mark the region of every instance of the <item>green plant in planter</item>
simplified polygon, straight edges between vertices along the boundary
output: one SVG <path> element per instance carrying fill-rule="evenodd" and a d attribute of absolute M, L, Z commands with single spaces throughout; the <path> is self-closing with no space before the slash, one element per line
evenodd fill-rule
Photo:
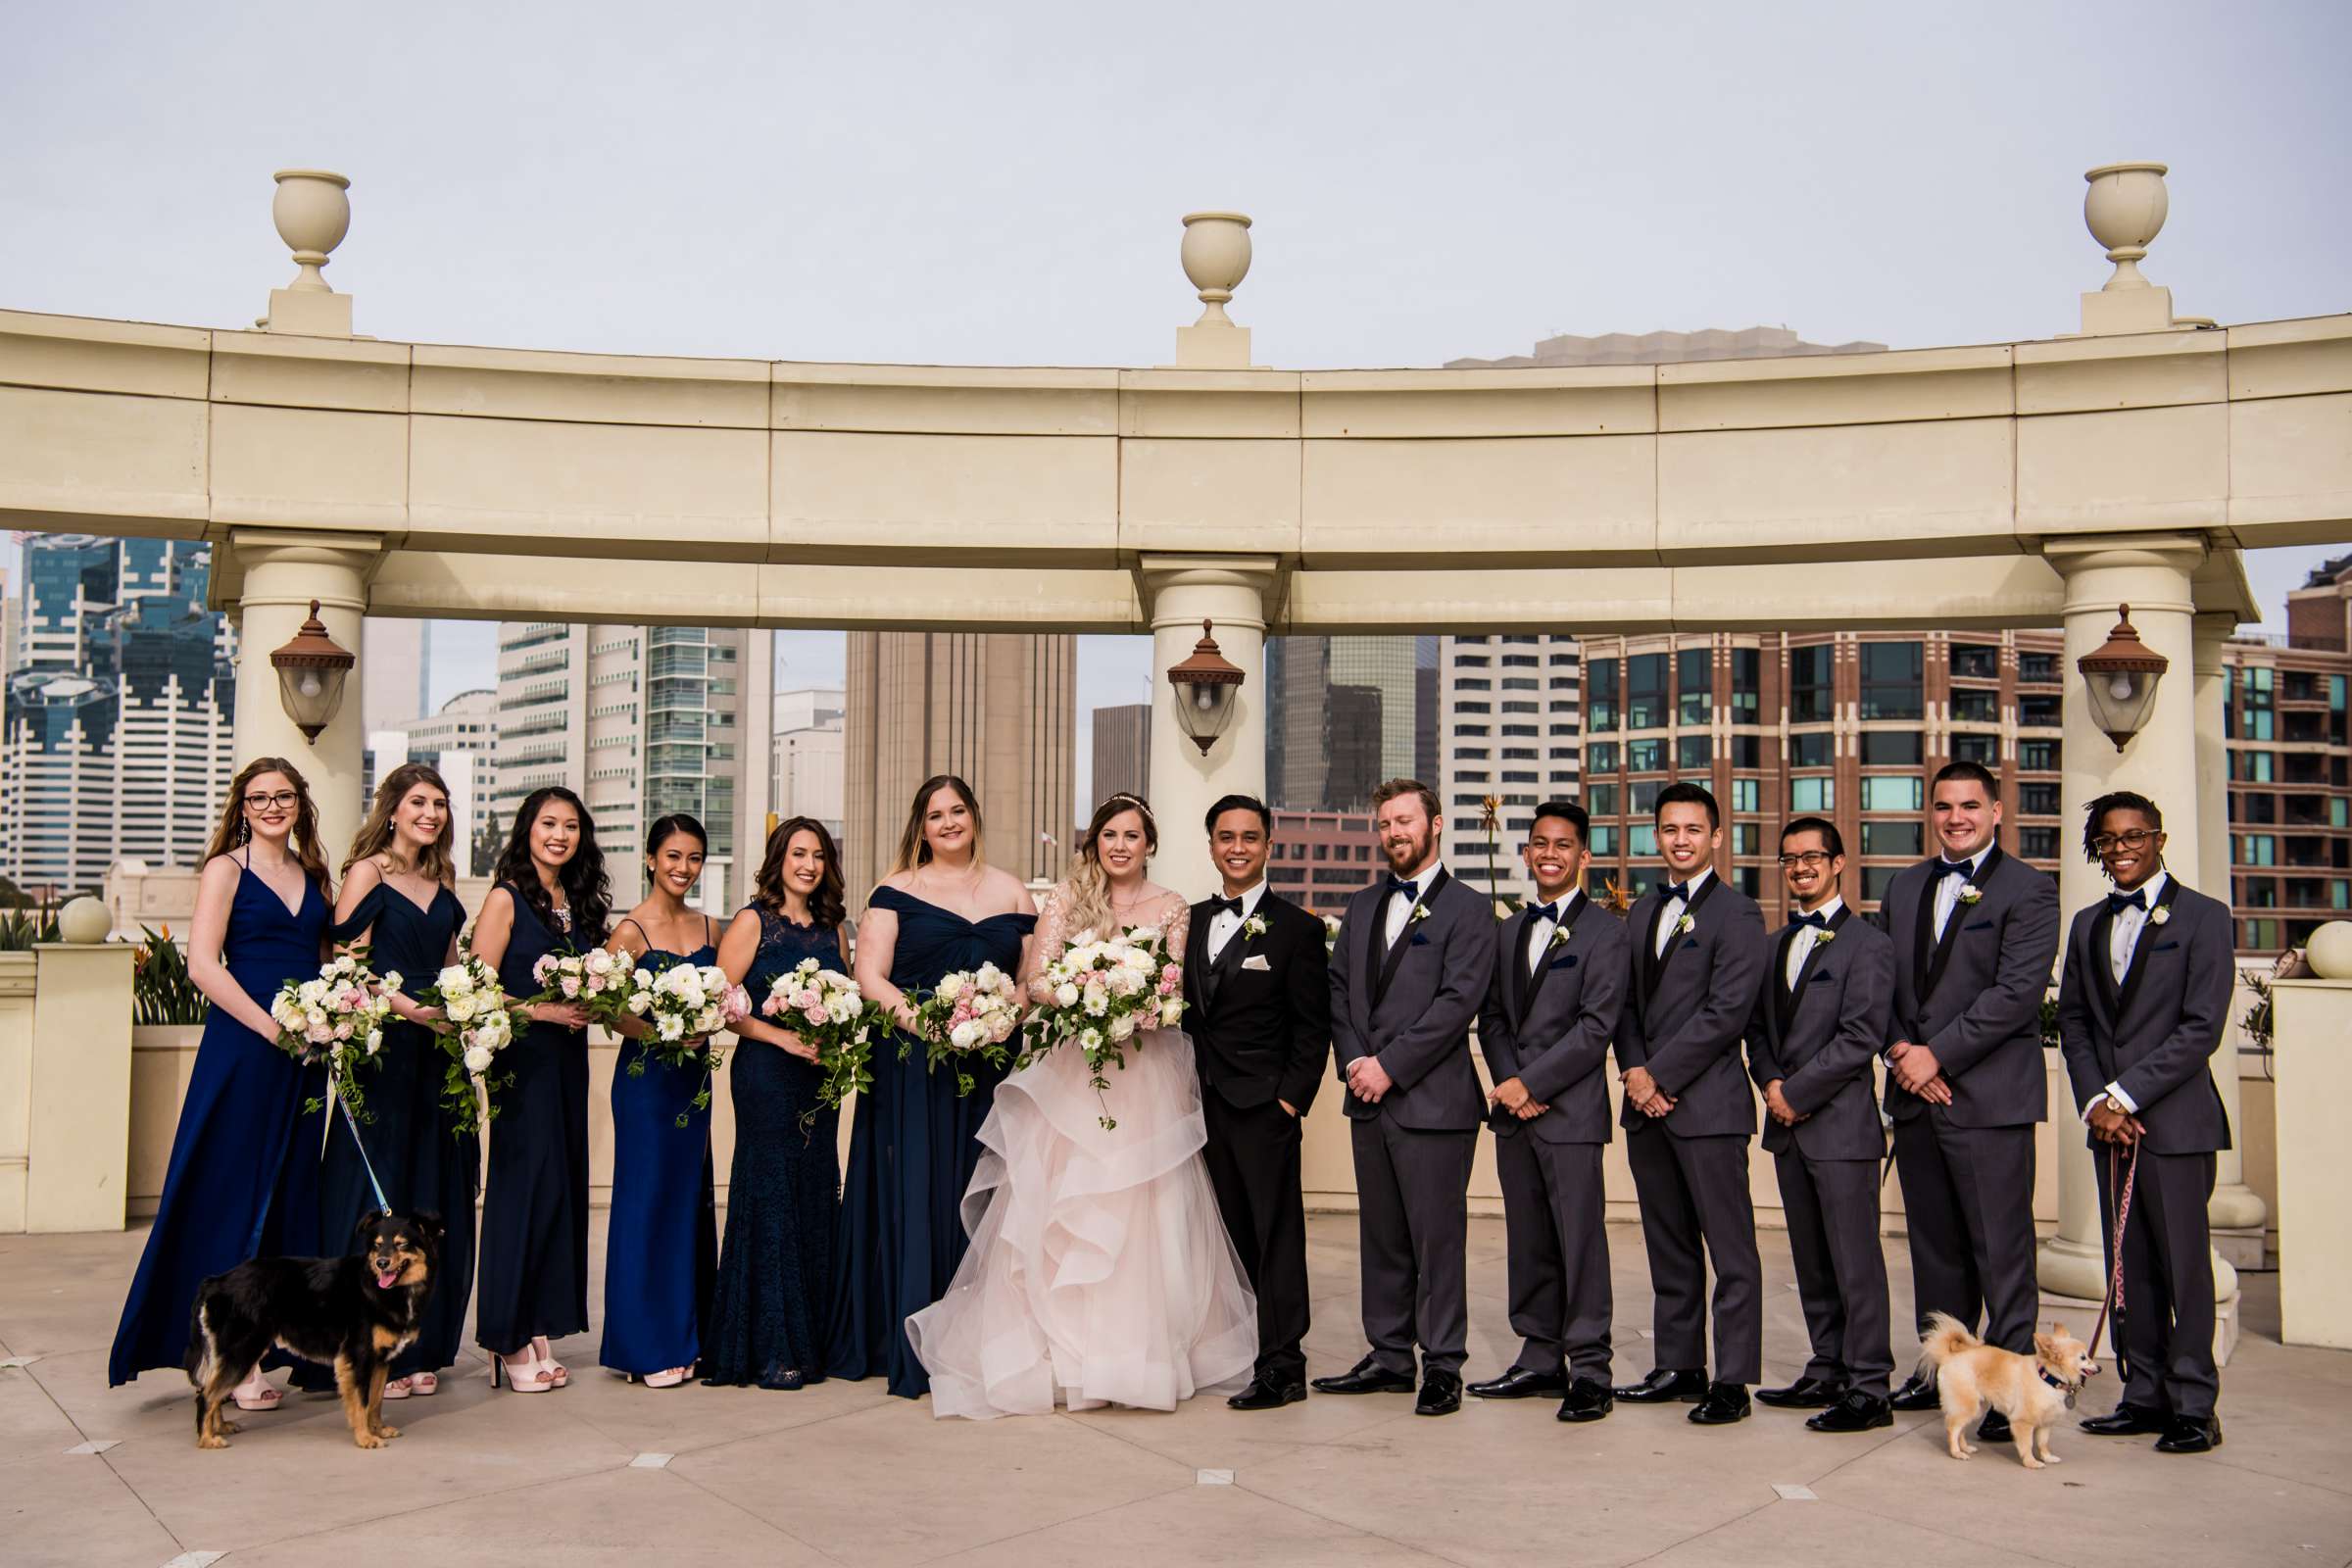
<path fill-rule="evenodd" d="M 0 952 L 24 952 L 41 943 L 54 943 L 60 940 L 56 912 L 44 903 L 35 910 L 13 909 L 0 911 Z"/>
<path fill-rule="evenodd" d="M 142 927 L 143 941 L 135 951 L 132 986 L 134 1026 L 202 1024 L 209 1002 L 190 977 L 185 956 L 166 926 L 161 932 Z"/>

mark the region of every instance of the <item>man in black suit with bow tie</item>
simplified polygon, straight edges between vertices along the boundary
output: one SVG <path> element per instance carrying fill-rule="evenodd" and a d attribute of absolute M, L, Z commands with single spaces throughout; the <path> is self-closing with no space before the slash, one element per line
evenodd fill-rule
<path fill-rule="evenodd" d="M 1323 925 L 1317 917 L 1268 891 L 1265 876 L 1271 834 L 1270 810 L 1256 798 L 1235 795 L 1218 800 L 1206 816 L 1210 854 L 1221 877 L 1223 894 L 1193 906 L 1185 970 L 1186 1031 L 1194 1044 L 1206 1128 L 1204 1159 L 1225 1224 L 1258 1302 L 1259 1349 L 1251 1384 L 1227 1401 L 1238 1410 L 1269 1409 L 1300 1400 L 1306 1396 L 1303 1338 L 1310 1322 L 1300 1162 L 1301 1122 L 1317 1090 L 1329 1042 L 1329 992 Z"/>
<path fill-rule="evenodd" d="M 1537 902 L 1513 914 L 1502 926 L 1494 975 L 1480 1018 L 1480 1041 L 1494 1088 L 1488 1098 L 1505 1207 L 1510 1320 L 1523 1345 L 1506 1372 L 1468 1390 L 1480 1398 L 1561 1397 L 1558 1419 L 1582 1423 L 1604 1418 L 1612 1406 L 1610 1332 L 1613 1302 L 1604 1221 L 1601 1152 L 1611 1138 L 1606 1079 L 1607 1052 L 1622 1010 L 1629 948 L 1623 924 L 1581 892 L 1588 862 L 1589 818 L 1580 805 L 1556 802 L 1538 806 L 1522 855 L 1537 889 Z"/>

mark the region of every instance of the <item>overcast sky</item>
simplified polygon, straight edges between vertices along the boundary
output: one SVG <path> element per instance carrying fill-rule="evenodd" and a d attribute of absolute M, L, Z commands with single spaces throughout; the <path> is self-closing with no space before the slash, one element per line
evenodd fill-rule
<path fill-rule="evenodd" d="M 324 166 L 353 178 L 354 225 L 326 276 L 355 297 L 358 330 L 399 340 L 805 360 L 1156 365 L 1198 309 L 1175 262 L 1182 213 L 1231 207 L 1254 216 L 1255 268 L 1232 306 L 1262 363 L 1285 367 L 1411 366 L 1525 351 L 1539 335 L 1784 324 L 1818 342 L 1868 338 L 1906 348 L 2063 334 L 2109 270 L 2081 222 L 2083 169 L 2129 158 L 2170 162 L 2171 220 L 2143 268 L 2183 313 L 2232 323 L 2352 310 L 2352 7 L 2341 4 L 1720 5 L 1261 4 L 1251 9 L 1079 4 L 442 5 L 17 3 L 0 60 L 0 307 L 196 324 L 248 324 L 292 270 L 268 220 L 273 169 Z M 1080 705 L 1139 700 L 1149 679 L 1143 639 L 1086 639 Z M 481 682 L 489 629 L 453 625 L 437 638 L 437 696 Z M 839 677 L 839 636 L 785 636 L 785 681 Z M 2252 563 L 2269 612 L 2319 552 L 2267 552 Z"/>

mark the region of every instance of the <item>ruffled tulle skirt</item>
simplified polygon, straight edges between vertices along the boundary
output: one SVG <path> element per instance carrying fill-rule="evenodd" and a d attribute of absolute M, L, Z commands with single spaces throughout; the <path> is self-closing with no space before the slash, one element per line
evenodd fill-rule
<path fill-rule="evenodd" d="M 907 1319 L 906 1332 L 929 1376 L 935 1415 L 980 1418 L 1114 1404 L 1167 1410 L 1197 1393 L 1236 1391 L 1248 1382 L 1257 1352 L 1256 1305 L 1221 1218 L 1200 1153 L 1206 1136 L 1190 1040 L 1173 1030 L 1144 1035 L 1099 1101 L 1081 1053 L 1065 1046 L 1004 1080 L 978 1136 L 984 1150 L 961 1206 L 970 1244 L 944 1298 Z"/>

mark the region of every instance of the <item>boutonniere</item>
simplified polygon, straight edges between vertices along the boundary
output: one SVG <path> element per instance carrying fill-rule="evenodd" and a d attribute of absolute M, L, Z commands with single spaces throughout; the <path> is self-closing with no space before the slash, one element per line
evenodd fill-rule
<path fill-rule="evenodd" d="M 1675 930 L 1678 935 L 1688 935 L 1695 929 L 1695 920 L 1692 914 L 1686 912 L 1677 920 Z"/>
<path fill-rule="evenodd" d="M 1816 946 L 1832 944 L 1836 939 L 1837 935 L 1836 930 L 1825 926 L 1816 931 Z"/>
<path fill-rule="evenodd" d="M 1973 906 L 1980 902 L 1983 896 L 1982 891 L 1972 883 L 1963 882 L 1956 897 L 1961 906 Z"/>
<path fill-rule="evenodd" d="M 1571 938 L 1572 932 L 1569 927 L 1562 925 L 1554 928 L 1547 946 L 1554 949 L 1566 945 Z"/>
<path fill-rule="evenodd" d="M 1263 916 L 1253 914 L 1243 923 L 1242 932 L 1246 939 L 1253 939 L 1264 936 L 1269 926 Z"/>
<path fill-rule="evenodd" d="M 1327 954 L 1335 950 L 1341 934 L 1343 922 L 1338 916 L 1324 915 L 1323 922 Z"/>
<path fill-rule="evenodd" d="M 1430 911 L 1426 904 L 1416 902 L 1409 916 L 1412 922 L 1416 923 L 1427 920 L 1430 916 Z"/>
<path fill-rule="evenodd" d="M 2168 923 L 2171 917 L 2171 909 L 2169 906 L 2159 904 L 2150 909 L 2147 918 L 2149 924 L 2159 926 Z"/>

